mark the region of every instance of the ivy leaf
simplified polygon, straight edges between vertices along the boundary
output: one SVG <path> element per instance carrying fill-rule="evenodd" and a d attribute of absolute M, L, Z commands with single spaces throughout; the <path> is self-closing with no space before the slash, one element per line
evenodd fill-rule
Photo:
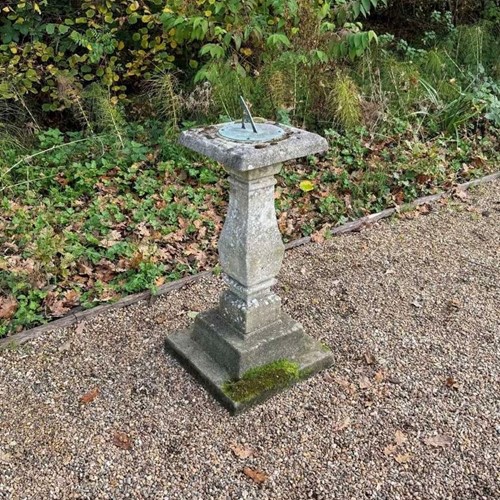
<path fill-rule="evenodd" d="M 50 23 L 45 26 L 46 33 L 50 35 L 54 34 L 55 30 L 55 24 L 51 23 Z"/>

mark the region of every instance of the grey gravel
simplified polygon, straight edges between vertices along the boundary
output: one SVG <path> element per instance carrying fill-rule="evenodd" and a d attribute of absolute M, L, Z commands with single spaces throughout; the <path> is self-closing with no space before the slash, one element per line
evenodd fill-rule
<path fill-rule="evenodd" d="M 242 498 L 325 499 L 475 499 L 499 497 L 500 405 L 499 401 L 500 257 L 500 186 L 498 182 L 475 190 L 469 198 L 435 205 L 427 216 L 416 210 L 357 233 L 287 252 L 277 291 L 282 296 L 285 310 L 303 323 L 309 334 L 333 347 L 334 367 L 240 416 L 231 418 L 163 348 L 166 333 L 188 325 L 194 313 L 212 306 L 224 284 L 216 275 L 157 300 L 152 306 L 144 302 L 94 318 L 80 327 L 53 331 L 29 343 L 0 353 L 0 498 L 107 498 L 238 499 Z M 261 486 L 241 472 L 247 466 L 269 476 Z M 116 431 L 130 437 L 130 449 L 122 449 L 113 442 Z M 100 391 L 94 401 L 82 405 L 79 398 L 96 387 Z M 247 458 L 238 458 L 231 448 L 234 444 L 254 452 Z"/>

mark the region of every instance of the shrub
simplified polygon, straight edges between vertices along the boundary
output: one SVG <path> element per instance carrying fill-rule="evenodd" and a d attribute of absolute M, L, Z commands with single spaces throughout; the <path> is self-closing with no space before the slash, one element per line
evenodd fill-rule
<path fill-rule="evenodd" d="M 373 32 L 363 32 L 356 18 L 367 15 L 373 7 L 386 0 L 325 1 L 321 0 L 229 0 L 224 2 L 216 0 L 199 0 L 193 3 L 182 0 L 96 0 L 73 3 L 60 0 L 3 1 L 0 20 L 0 99 L 20 101 L 26 109 L 60 112 L 68 108 L 78 108 L 83 90 L 91 83 L 99 83 L 109 93 L 111 105 L 130 99 L 144 80 L 152 78 L 156 83 L 168 70 L 181 69 L 186 81 L 208 79 L 215 74 L 214 63 L 224 63 L 242 77 L 258 73 L 265 62 L 276 58 L 282 51 L 297 47 L 297 56 L 310 63 L 324 63 L 331 57 L 357 57 L 377 38 Z M 310 30 L 315 30 L 321 37 L 309 38 Z"/>

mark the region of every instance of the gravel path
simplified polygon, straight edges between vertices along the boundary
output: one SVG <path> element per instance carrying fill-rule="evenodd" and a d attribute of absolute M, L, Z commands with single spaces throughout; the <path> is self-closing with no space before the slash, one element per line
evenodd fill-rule
<path fill-rule="evenodd" d="M 241 416 L 231 417 L 162 349 L 166 333 L 189 324 L 194 313 L 214 304 L 223 282 L 214 276 L 157 300 L 152 306 L 143 303 L 99 317 L 75 328 L 54 331 L 24 346 L 0 353 L 0 498 L 48 498 L 296 499 L 448 499 L 498 498 L 500 494 L 499 349 L 500 311 L 500 183 L 477 188 L 468 198 L 434 206 L 429 214 L 412 212 L 357 233 L 302 247 L 287 253 L 278 290 L 290 315 L 303 322 L 308 333 L 334 348 L 335 366 Z M 258 473 L 254 480 L 241 471 L 246 467 Z"/>

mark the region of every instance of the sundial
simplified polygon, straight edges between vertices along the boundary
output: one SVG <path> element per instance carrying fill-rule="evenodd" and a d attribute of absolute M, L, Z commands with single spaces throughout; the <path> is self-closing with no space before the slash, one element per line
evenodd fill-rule
<path fill-rule="evenodd" d="M 240 102 L 242 109 L 242 117 L 241 121 L 234 121 L 224 125 L 219 129 L 218 134 L 227 140 L 239 142 L 256 142 L 261 143 L 275 141 L 281 138 L 285 135 L 285 130 L 280 126 L 270 123 L 262 123 L 254 119 L 247 104 L 241 95 Z"/>
<path fill-rule="evenodd" d="M 229 175 L 229 201 L 225 223 L 218 242 L 219 260 L 227 287 L 220 295 L 217 306 L 198 314 L 188 329 L 173 332 L 167 337 L 166 345 L 190 370 L 194 371 L 213 394 L 234 413 L 240 412 L 298 381 L 332 365 L 333 357 L 319 342 L 306 334 L 302 325 L 282 310 L 280 297 L 273 290 L 282 262 L 285 250 L 276 217 L 275 200 L 275 176 L 279 173 L 283 162 L 326 151 L 328 147 L 327 141 L 316 134 L 290 126 L 286 126 L 253 117 L 244 99 L 240 98 L 242 113 L 241 120 L 190 129 L 182 133 L 179 140 L 182 145 L 222 164 Z M 249 389 L 245 394 L 233 390 L 241 381 L 244 386 L 246 373 L 270 376 L 264 388 Z M 283 380 L 283 363 L 293 368 Z"/>

